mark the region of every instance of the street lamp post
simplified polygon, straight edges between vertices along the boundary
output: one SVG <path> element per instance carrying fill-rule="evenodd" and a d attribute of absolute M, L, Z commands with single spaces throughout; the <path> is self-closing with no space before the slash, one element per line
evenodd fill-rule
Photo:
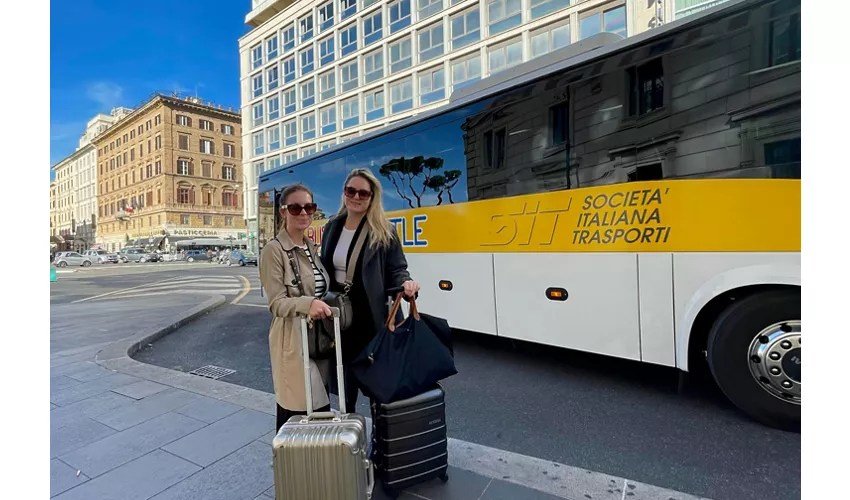
<path fill-rule="evenodd" d="M 245 218 L 246 225 L 246 229 L 248 237 L 248 248 L 253 252 L 257 251 L 254 243 L 256 240 L 256 229 L 251 227 L 250 219 L 246 214 Z M 247 213 L 249 200 L 248 198 L 249 188 L 247 180 L 248 178 L 246 174 L 242 171 L 243 187 L 243 211 Z M 237 188 L 239 187 L 237 183 Z"/>

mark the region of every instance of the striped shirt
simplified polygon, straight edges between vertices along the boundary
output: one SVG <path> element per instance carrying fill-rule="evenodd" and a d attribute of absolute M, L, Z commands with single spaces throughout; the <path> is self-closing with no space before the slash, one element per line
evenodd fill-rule
<path fill-rule="evenodd" d="M 304 250 L 311 264 L 313 271 L 314 278 L 315 282 L 315 297 L 320 298 L 323 296 L 327 288 L 327 284 L 325 279 L 323 275 L 314 261 L 311 253 L 306 245 L 299 247 Z"/>

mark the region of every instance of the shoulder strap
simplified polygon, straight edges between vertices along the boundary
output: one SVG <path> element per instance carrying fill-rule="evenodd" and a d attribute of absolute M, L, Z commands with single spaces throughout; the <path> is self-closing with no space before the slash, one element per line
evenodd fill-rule
<path fill-rule="evenodd" d="M 346 294 L 353 284 L 353 279 L 358 259 L 364 245 L 368 232 L 368 226 L 364 225 L 356 241 L 348 263 L 346 267 L 346 275 L 344 287 Z"/>
<path fill-rule="evenodd" d="M 294 252 L 285 250 L 280 241 L 276 237 L 272 239 L 277 242 L 281 247 L 281 248 L 287 255 L 292 269 L 294 274 L 295 279 L 295 283 L 299 290 L 302 296 L 304 295 L 303 283 L 302 282 L 299 267 L 294 255 Z"/>

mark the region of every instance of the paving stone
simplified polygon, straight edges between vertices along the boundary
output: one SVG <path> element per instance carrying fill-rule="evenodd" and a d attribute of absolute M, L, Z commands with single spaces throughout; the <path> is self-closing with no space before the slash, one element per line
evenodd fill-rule
<path fill-rule="evenodd" d="M 123 374 L 118 373 L 114 373 L 89 382 L 82 383 L 74 386 L 51 392 L 50 402 L 61 406 L 65 406 L 113 389 L 124 385 L 128 385 L 141 381 L 138 378 Z"/>
<path fill-rule="evenodd" d="M 92 418 L 116 408 L 133 403 L 136 400 L 108 391 L 63 407 L 58 407 L 50 412 L 50 426 L 52 432 L 63 427 L 87 418 Z"/>
<path fill-rule="evenodd" d="M 438 479 L 417 485 L 406 490 L 409 493 L 433 500 L 456 500 L 479 499 L 484 490 L 487 486 L 491 479 L 462 469 L 454 468 L 450 466 L 448 469 L 449 481 L 445 483 Z"/>
<path fill-rule="evenodd" d="M 163 391 L 169 388 L 168 386 L 145 380 L 144 381 L 114 389 L 112 391 L 138 400 Z"/>
<path fill-rule="evenodd" d="M 536 490 L 498 479 L 494 479 L 489 485 L 480 500 L 559 500 L 559 497 Z"/>
<path fill-rule="evenodd" d="M 95 477 L 138 458 L 154 450 L 191 433 L 204 426 L 203 423 L 185 416 L 173 413 L 167 413 L 141 424 L 117 433 L 60 457 L 65 462 L 82 471 L 90 477 Z"/>
<path fill-rule="evenodd" d="M 269 446 L 273 445 L 273 440 L 277 433 L 275 431 L 271 431 L 258 439 L 258 441 L 262 442 L 269 445 Z"/>
<path fill-rule="evenodd" d="M 268 432 L 268 428 L 274 428 L 274 418 L 264 413 L 248 409 L 244 409 L 236 413 L 224 418 L 168 445 L 163 447 L 164 450 L 197 464 L 205 467 L 210 465 Z"/>
<path fill-rule="evenodd" d="M 50 462 L 50 495 L 52 497 L 84 483 L 90 479 L 84 474 L 77 475 L 77 470 L 64 463 L 58 459 L 52 459 Z"/>
<path fill-rule="evenodd" d="M 213 423 L 242 409 L 240 406 L 230 403 L 203 396 L 197 396 L 201 399 L 173 411 L 196 419 L 208 423 Z"/>
<path fill-rule="evenodd" d="M 86 418 L 50 433 L 51 450 L 51 459 L 62 455 L 111 435 L 115 433 L 115 430 L 91 419 Z"/>
<path fill-rule="evenodd" d="M 50 388 L 51 392 L 60 390 L 67 387 L 78 385 L 82 382 L 73 378 L 69 377 L 65 375 L 59 375 L 50 378 Z"/>
<path fill-rule="evenodd" d="M 161 450 L 155 450 L 150 453 L 119 467 L 58 496 L 55 500 L 145 500 L 158 493 L 187 478 L 201 469 L 197 466 Z"/>
<path fill-rule="evenodd" d="M 76 363 L 80 363 L 88 361 L 94 356 L 89 352 L 82 352 L 76 354 L 57 357 L 50 360 L 51 373 L 52 375 L 57 368 L 67 366 Z M 53 330 L 51 327 L 51 335 L 53 334 Z"/>
<path fill-rule="evenodd" d="M 256 442 L 252 442 L 246 446 L 152 498 L 151 500 L 180 500 L 193 499 L 216 500 L 252 499 L 273 485 L 273 472 L 269 465 L 272 456 L 270 446 Z"/>
<path fill-rule="evenodd" d="M 68 357 L 67 362 L 61 365 L 51 366 L 50 375 L 51 377 L 55 377 L 69 373 L 73 373 L 85 369 L 92 365 L 98 366 L 92 361 L 90 357 L 74 361 L 70 361 L 71 357 Z"/>
<path fill-rule="evenodd" d="M 62 375 L 82 382 L 88 382 L 115 373 L 112 371 L 102 367 L 93 362 L 90 361 L 76 369 L 69 371 L 67 371 Z"/>
<path fill-rule="evenodd" d="M 52 403 L 50 403 L 50 409 L 51 411 L 56 408 L 58 408 L 58 406 Z"/>
<path fill-rule="evenodd" d="M 196 401 L 202 396 L 177 389 L 168 389 L 137 401 L 128 398 L 133 404 L 123 406 L 112 411 L 104 412 L 93 419 L 117 430 L 124 430 Z"/>

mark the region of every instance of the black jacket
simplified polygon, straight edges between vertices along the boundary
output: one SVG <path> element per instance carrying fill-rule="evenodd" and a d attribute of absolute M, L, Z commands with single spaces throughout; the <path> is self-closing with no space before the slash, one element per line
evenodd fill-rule
<path fill-rule="evenodd" d="M 351 334 L 345 336 L 348 342 L 342 342 L 343 358 L 350 360 L 360 352 L 383 326 L 388 316 L 387 291 L 399 287 L 411 278 L 407 268 L 407 262 L 397 232 L 393 230 L 391 244 L 375 248 L 368 237 L 355 267 L 354 284 L 350 293 L 353 309 L 353 322 Z M 332 287 L 337 287 L 334 270 L 333 255 L 345 223 L 345 217 L 334 216 L 326 222 L 321 245 L 321 261 L 329 272 Z M 356 241 L 365 224 L 364 219 L 351 241 Z M 402 316 L 400 311 L 396 320 L 401 322 Z M 353 242 L 348 253 L 349 259 L 353 248 Z"/>

